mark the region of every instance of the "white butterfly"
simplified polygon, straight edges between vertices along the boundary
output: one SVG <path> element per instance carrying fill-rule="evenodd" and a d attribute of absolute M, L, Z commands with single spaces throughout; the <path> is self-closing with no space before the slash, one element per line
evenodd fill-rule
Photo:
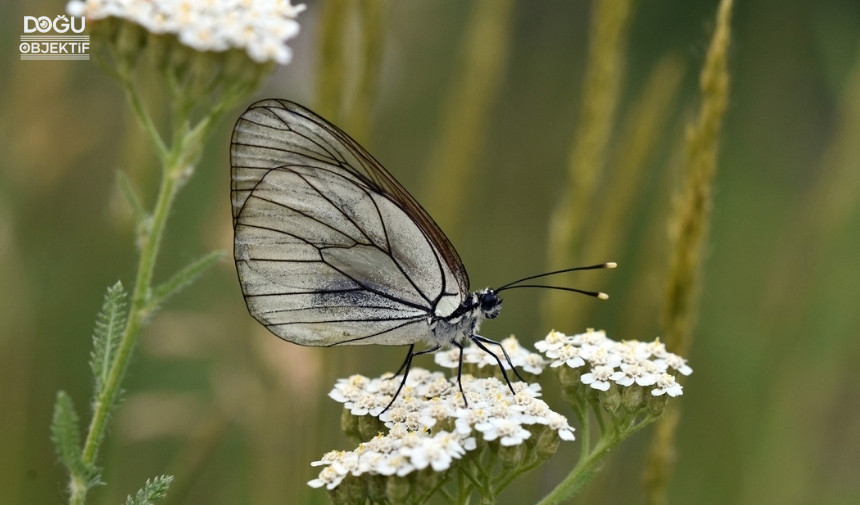
<path fill-rule="evenodd" d="M 516 287 L 548 287 L 518 284 L 522 281 L 571 270 L 614 267 L 611 263 L 531 276 L 498 288 L 470 292 L 468 275 L 456 250 L 432 218 L 380 163 L 343 131 L 300 105 L 284 100 L 269 99 L 252 104 L 241 116 L 234 127 L 231 147 L 233 224 L 235 233 L 234 254 L 241 287 L 250 314 L 278 337 L 297 344 L 315 346 L 371 344 L 409 345 L 402 387 L 414 356 L 431 352 L 449 344 L 460 348 L 467 337 L 489 353 L 484 344 L 502 345 L 477 334 L 482 320 L 496 318 L 502 306 L 497 292 Z M 413 352 L 417 342 L 429 345 L 428 350 Z M 602 293 L 552 287 L 605 297 Z M 496 357 L 506 380 L 505 368 Z"/>

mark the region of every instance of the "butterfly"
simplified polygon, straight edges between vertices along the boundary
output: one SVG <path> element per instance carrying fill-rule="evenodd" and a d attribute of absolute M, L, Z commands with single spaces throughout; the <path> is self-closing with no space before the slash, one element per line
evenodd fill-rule
<path fill-rule="evenodd" d="M 519 374 L 500 343 L 477 334 L 483 320 L 498 317 L 502 303 L 499 292 L 512 288 L 540 287 L 573 291 L 605 299 L 605 294 L 564 287 L 522 284 L 526 281 L 569 271 L 615 267 L 614 262 L 568 269 L 527 277 L 499 287 L 471 292 L 468 274 L 455 248 L 429 214 L 372 155 L 339 128 L 304 107 L 286 100 L 268 99 L 253 103 L 239 118 L 233 130 L 231 145 L 231 194 L 234 235 L 234 256 L 241 289 L 250 314 L 276 336 L 297 344 L 311 346 L 362 345 L 409 345 L 407 356 L 396 375 L 404 374 L 389 408 L 405 383 L 414 357 L 451 345 L 461 350 L 457 381 L 462 394 L 462 345 L 467 339 L 494 356 L 512 393 L 513 389 L 500 357 L 486 346 L 498 346 L 518 378 Z M 428 345 L 424 350 L 414 351 L 417 344 Z"/>

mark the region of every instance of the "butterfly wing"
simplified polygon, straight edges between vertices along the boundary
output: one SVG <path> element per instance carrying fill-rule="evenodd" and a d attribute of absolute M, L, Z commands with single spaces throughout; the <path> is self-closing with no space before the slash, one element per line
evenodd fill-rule
<path fill-rule="evenodd" d="M 401 345 L 430 340 L 428 318 L 433 315 L 448 315 L 468 295 L 468 278 L 455 249 L 426 212 L 373 157 L 342 131 L 305 108 L 284 100 L 266 100 L 253 104 L 239 119 L 234 128 L 231 149 L 232 181 L 231 190 L 235 238 L 234 255 L 242 289 L 250 313 L 278 337 L 303 345 L 374 344 Z"/>

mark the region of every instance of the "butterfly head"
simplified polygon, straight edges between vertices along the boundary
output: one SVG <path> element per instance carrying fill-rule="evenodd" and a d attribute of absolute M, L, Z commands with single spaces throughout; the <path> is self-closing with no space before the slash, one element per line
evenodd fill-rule
<path fill-rule="evenodd" d="M 484 318 L 491 319 L 495 318 L 498 316 L 501 309 L 502 299 L 497 296 L 496 292 L 488 288 L 475 293 L 476 301 L 481 313 Z"/>

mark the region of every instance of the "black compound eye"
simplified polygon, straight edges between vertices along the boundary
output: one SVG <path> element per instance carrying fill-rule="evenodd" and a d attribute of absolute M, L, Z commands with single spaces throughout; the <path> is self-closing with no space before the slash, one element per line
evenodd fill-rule
<path fill-rule="evenodd" d="M 499 305 L 500 301 L 497 295 L 493 291 L 488 291 L 481 296 L 481 309 L 486 312 L 495 309 Z"/>

